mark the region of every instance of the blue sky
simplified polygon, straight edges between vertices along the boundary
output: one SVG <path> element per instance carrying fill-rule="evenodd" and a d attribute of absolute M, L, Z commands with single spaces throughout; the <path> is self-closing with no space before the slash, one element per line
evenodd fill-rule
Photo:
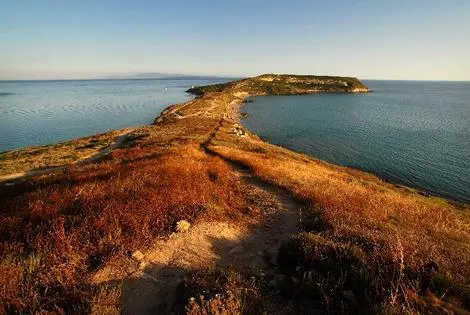
<path fill-rule="evenodd" d="M 411 0 L 405 1 L 357 0 L 316 1 L 312 0 L 266 1 L 244 0 L 230 1 L 156 0 L 152 1 L 136 0 L 122 1 L 0 0 L 0 79 L 76 78 L 99 77 L 110 75 L 125 75 L 144 72 L 157 72 L 235 76 L 255 75 L 263 73 L 288 73 L 350 75 L 366 79 L 470 80 L 470 0 Z"/>

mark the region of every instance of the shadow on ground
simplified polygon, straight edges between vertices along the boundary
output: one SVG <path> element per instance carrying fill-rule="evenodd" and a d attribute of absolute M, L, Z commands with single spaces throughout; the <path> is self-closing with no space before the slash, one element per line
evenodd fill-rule
<path fill-rule="evenodd" d="M 274 279 L 278 271 L 276 260 L 279 247 L 285 242 L 297 231 L 300 218 L 301 208 L 305 206 L 294 199 L 286 192 L 268 185 L 250 176 L 248 172 L 237 170 L 246 187 L 246 198 L 253 204 L 249 207 L 255 207 L 263 213 L 262 220 L 243 227 L 227 222 L 206 222 L 198 224 L 185 233 L 179 233 L 175 236 L 163 241 L 159 241 L 139 260 L 140 270 L 130 277 L 123 280 L 122 293 L 122 302 L 125 314 L 159 314 L 180 313 L 184 296 L 178 296 L 177 288 L 183 284 L 191 274 L 200 273 L 209 273 L 214 270 L 229 269 L 247 275 L 264 279 L 267 284 Z"/>

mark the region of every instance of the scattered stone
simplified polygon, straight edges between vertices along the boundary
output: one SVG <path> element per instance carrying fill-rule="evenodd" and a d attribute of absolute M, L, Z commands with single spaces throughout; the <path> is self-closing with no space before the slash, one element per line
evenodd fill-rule
<path fill-rule="evenodd" d="M 191 225 L 188 221 L 184 220 L 181 220 L 177 222 L 176 227 L 176 232 L 180 233 L 188 231 L 190 229 Z"/>
<path fill-rule="evenodd" d="M 141 251 L 137 250 L 138 251 L 134 251 L 131 256 L 133 256 L 131 257 L 137 261 L 139 261 L 143 260 L 144 256 L 144 255 Z"/>
<path fill-rule="evenodd" d="M 431 194 L 429 192 L 425 191 L 418 191 L 418 195 L 419 194 L 425 197 L 431 197 Z"/>

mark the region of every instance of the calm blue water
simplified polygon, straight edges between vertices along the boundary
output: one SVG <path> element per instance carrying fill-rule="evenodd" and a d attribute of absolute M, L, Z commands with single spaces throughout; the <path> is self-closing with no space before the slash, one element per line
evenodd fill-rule
<path fill-rule="evenodd" d="M 208 78 L 206 79 L 173 79 L 109 80 L 48 81 L 0 81 L 0 152 L 21 147 L 54 143 L 78 137 L 104 132 L 108 130 L 152 123 L 164 108 L 171 104 L 183 102 L 189 100 L 192 96 L 184 92 L 188 87 L 227 81 L 227 79 Z"/>
<path fill-rule="evenodd" d="M 258 97 L 243 109 L 249 113 L 249 118 L 243 122 L 250 129 L 271 142 L 341 165 L 362 169 L 376 174 L 391 181 L 426 190 L 439 195 L 465 202 L 470 202 L 470 82 L 425 82 L 391 81 L 369 81 L 365 83 L 376 92 L 366 94 L 325 94 L 293 96 Z"/>

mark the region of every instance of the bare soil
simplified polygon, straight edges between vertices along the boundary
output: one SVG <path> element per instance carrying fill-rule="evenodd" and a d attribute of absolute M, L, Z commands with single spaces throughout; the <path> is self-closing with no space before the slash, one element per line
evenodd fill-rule
<path fill-rule="evenodd" d="M 187 232 L 174 234 L 166 239 L 156 241 L 150 249 L 144 252 L 137 262 L 137 266 L 123 282 L 122 300 L 124 314 L 171 314 L 177 286 L 184 280 L 186 274 L 191 271 L 230 267 L 240 272 L 263 275 L 270 278 L 276 271 L 276 257 L 279 247 L 297 231 L 303 204 L 296 200 L 287 192 L 265 183 L 256 178 L 246 170 L 234 166 L 233 168 L 244 188 L 244 192 L 252 207 L 260 211 L 260 217 L 244 224 L 227 221 L 209 222 L 201 222 L 195 225 Z M 110 275 L 120 271 L 107 268 L 94 277 L 97 282 L 100 278 L 110 281 Z"/>

